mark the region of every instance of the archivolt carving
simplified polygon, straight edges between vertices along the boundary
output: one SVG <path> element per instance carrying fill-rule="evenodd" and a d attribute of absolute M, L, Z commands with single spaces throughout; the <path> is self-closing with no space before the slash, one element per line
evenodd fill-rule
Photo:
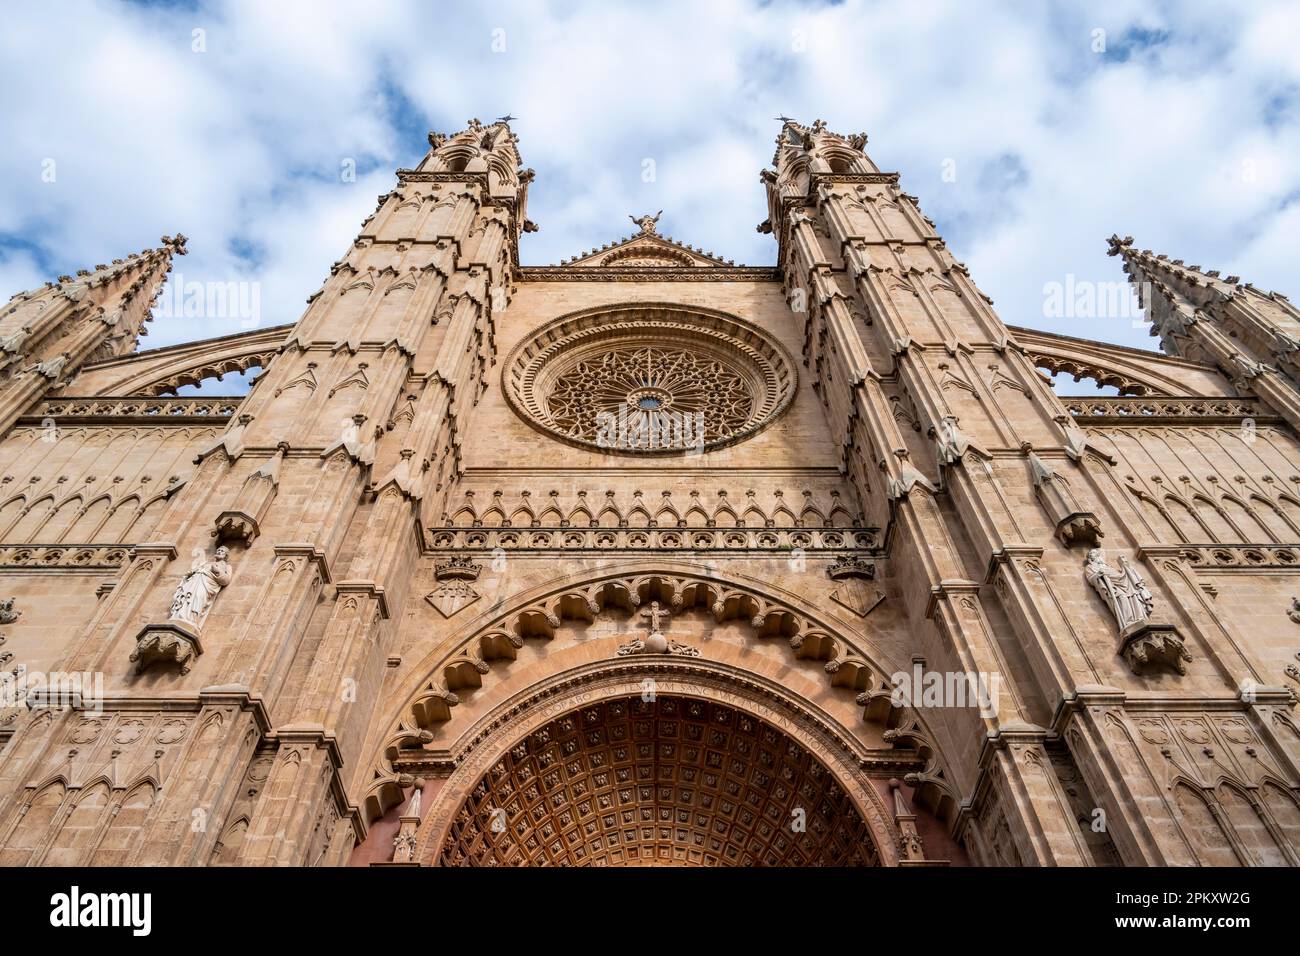
<path fill-rule="evenodd" d="M 1185 360 L 1172 361 L 1159 353 L 1148 353 L 1084 339 L 1078 339 L 1031 329 L 1008 327 L 1017 342 L 1036 366 L 1052 374 L 1064 372 L 1072 376 L 1075 381 L 1087 377 L 1096 379 L 1101 385 L 1117 387 L 1121 395 L 1179 397 L 1193 395 L 1180 379 L 1180 365 L 1185 364 Z M 1189 363 L 1199 369 L 1203 368 L 1197 363 Z"/>
<path fill-rule="evenodd" d="M 1036 366 L 1052 375 L 1063 373 L 1070 375 L 1075 383 L 1085 378 L 1095 379 L 1101 386 L 1112 386 L 1117 388 L 1120 395 L 1143 396 L 1153 394 L 1154 390 L 1150 386 L 1131 377 L 1100 364 L 1089 362 L 1076 357 L 1063 356 L 1040 352 L 1031 352 L 1030 357 Z"/>
<path fill-rule="evenodd" d="M 243 372 L 255 367 L 266 368 L 279 351 L 289 326 L 274 326 L 252 332 L 212 339 L 140 353 L 87 366 L 83 373 L 90 391 L 97 396 L 161 396 L 173 393 L 179 388 L 233 372 Z M 74 379 L 74 387 L 82 387 L 79 380 Z"/>
<path fill-rule="evenodd" d="M 696 263 L 692 256 L 664 247 L 647 248 L 643 245 L 631 248 L 621 249 L 610 253 L 600 260 L 600 266 L 607 267 L 617 265 L 623 267 L 631 266 L 642 267 L 693 267 Z"/>
<path fill-rule="evenodd" d="M 747 585 L 719 581 L 693 572 L 613 573 L 593 581 L 561 588 L 540 596 L 522 599 L 514 608 L 474 623 L 465 640 L 416 667 L 416 673 L 430 675 L 411 690 L 386 739 L 366 801 L 367 818 L 375 819 L 402 797 L 393 763 L 402 748 L 433 739 L 425 728 L 451 719 L 459 702 L 458 689 L 483 687 L 495 669 L 508 668 L 527 640 L 551 640 L 565 620 L 593 622 L 606 613 L 628 614 L 657 599 L 677 616 L 691 612 L 711 615 L 716 623 L 737 620 L 746 624 L 755 640 L 783 639 L 795 659 L 821 662 L 828 686 L 853 693 L 865 719 L 894 722 L 906 715 L 916 719 L 912 711 L 878 706 L 889 697 L 887 675 L 894 671 L 838 632 L 833 631 L 793 604 L 761 593 Z"/>

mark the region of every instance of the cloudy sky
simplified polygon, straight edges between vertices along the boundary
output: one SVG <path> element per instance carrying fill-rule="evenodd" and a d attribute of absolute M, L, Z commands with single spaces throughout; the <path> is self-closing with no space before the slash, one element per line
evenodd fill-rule
<path fill-rule="evenodd" d="M 0 290 L 4 295 L 147 246 L 178 230 L 190 237 L 190 255 L 176 263 L 186 281 L 256 283 L 263 326 L 293 321 L 401 167 L 419 162 L 430 130 L 457 132 L 469 119 L 513 114 L 525 164 L 537 170 L 528 214 L 542 229 L 522 239 L 525 264 L 547 264 L 630 233 L 628 214 L 664 209 L 660 231 L 749 265 L 774 262 L 775 242 L 753 228 L 767 215 L 757 172 L 771 160 L 779 113 L 870 136 L 868 151 L 882 169 L 897 171 L 1006 321 L 1149 348 L 1154 342 L 1131 316 L 1045 315 L 1046 283 L 1121 281 L 1118 261 L 1105 256 L 1105 237 L 1118 230 L 1148 247 L 1300 297 L 1295 267 L 1300 227 L 1300 15 L 1293 3 L 1080 3 L 907 2 L 437 3 L 411 0 L 133 3 L 88 0 L 8 7 L 0 48 Z M 155 320 L 146 348 L 241 330 L 246 321 L 232 316 Z M 642 181 L 646 159 L 654 159 L 655 181 Z"/>

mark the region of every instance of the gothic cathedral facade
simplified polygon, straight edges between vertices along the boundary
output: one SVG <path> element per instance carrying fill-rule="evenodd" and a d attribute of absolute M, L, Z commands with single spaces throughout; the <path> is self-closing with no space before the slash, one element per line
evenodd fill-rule
<path fill-rule="evenodd" d="M 1300 313 L 1284 296 L 1111 239 L 1163 349 L 1150 352 L 1005 325 L 911 197 L 865 154 L 866 137 L 785 121 L 764 184 L 778 265 L 747 268 L 661 234 L 656 216 L 635 217 L 635 234 L 552 267 L 519 265 L 530 181 L 508 123 L 471 123 L 402 171 L 296 323 L 141 352 L 136 343 L 185 237 L 13 297 L 0 321 L 0 865 L 611 865 L 1300 865 L 1300 387 Z M 216 399 L 176 392 L 207 377 L 260 368 L 248 395 Z M 1096 378 L 1120 394 L 1060 398 L 1043 370 Z"/>

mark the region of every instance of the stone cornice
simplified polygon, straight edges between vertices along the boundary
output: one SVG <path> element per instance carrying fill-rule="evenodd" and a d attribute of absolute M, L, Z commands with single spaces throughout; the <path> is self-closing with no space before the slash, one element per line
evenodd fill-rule
<path fill-rule="evenodd" d="M 16 426 L 45 426 L 51 421 L 65 426 L 82 425 L 207 425 L 222 426 L 232 417 L 246 396 L 190 397 L 164 397 L 142 396 L 120 397 L 81 397 L 69 396 L 44 400 L 16 420 Z"/>
<path fill-rule="evenodd" d="M 418 170 L 406 168 L 399 168 L 395 171 L 400 185 L 410 182 L 467 182 L 480 184 L 486 186 L 488 182 L 488 171 L 438 171 Z"/>
<path fill-rule="evenodd" d="M 898 185 L 900 178 L 900 174 L 896 172 L 878 172 L 876 173 L 813 173 L 811 177 L 812 188 L 821 183 L 838 184 L 879 184 Z"/>
<path fill-rule="evenodd" d="M 280 744 L 298 744 L 325 750 L 329 757 L 332 768 L 335 772 L 344 764 L 335 734 L 320 724 L 290 724 L 275 728 L 268 736 Z"/>
<path fill-rule="evenodd" d="M 27 571 L 44 572 L 81 572 L 98 573 L 121 570 L 129 560 L 133 546 L 129 544 L 62 544 L 52 545 L 33 543 L 0 547 L 0 568 L 7 572 Z M 172 548 L 168 557 L 174 557 L 176 551 Z"/>
<path fill-rule="evenodd" d="M 332 582 L 328 558 L 323 550 L 311 543 L 303 543 L 294 542 L 274 546 L 273 550 L 278 561 L 288 557 L 303 557 L 315 564 L 321 575 L 322 582 L 327 584 Z"/>
<path fill-rule="evenodd" d="M 428 527 L 429 552 L 493 551 L 497 549 L 541 555 L 555 553 L 580 554 L 598 550 L 601 555 L 623 551 L 639 554 L 672 552 L 733 554 L 738 557 L 762 556 L 791 558 L 794 551 L 862 554 L 867 551 L 879 553 L 879 530 L 874 528 L 772 528 L 624 527 L 615 528 L 541 527 Z"/>
<path fill-rule="evenodd" d="M 980 591 L 983 586 L 980 582 L 964 579 L 944 579 L 930 586 L 930 594 L 924 614 L 924 618 L 928 620 L 933 618 L 939 603 L 960 595 L 970 595 L 978 597 Z"/>
<path fill-rule="evenodd" d="M 1043 558 L 1044 548 L 1025 544 L 1008 544 L 992 552 L 987 567 L 985 578 L 983 584 L 988 585 L 994 582 L 1000 567 L 1014 565 L 1015 559 L 1039 561 Z"/>
<path fill-rule="evenodd" d="M 137 713 L 159 712 L 166 713 L 197 713 L 206 707 L 233 706 L 250 714 L 259 732 L 264 738 L 271 731 L 271 721 L 262 697 L 245 685 L 232 684 L 207 686 L 200 689 L 196 695 L 172 696 L 104 695 L 97 700 L 100 709 L 108 712 Z"/>
<path fill-rule="evenodd" d="M 345 594 L 360 594 L 375 601 L 379 608 L 382 619 L 389 620 L 390 614 L 385 589 L 370 580 L 346 580 L 338 582 L 335 586 L 336 593 L 341 596 Z"/>

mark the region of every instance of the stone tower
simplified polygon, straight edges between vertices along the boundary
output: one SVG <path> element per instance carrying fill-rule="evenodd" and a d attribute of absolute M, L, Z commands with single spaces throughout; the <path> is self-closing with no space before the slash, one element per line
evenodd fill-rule
<path fill-rule="evenodd" d="M 865 155 L 866 138 L 786 121 L 765 183 L 778 265 L 745 267 L 665 235 L 658 215 L 632 215 L 635 233 L 552 267 L 519 266 L 530 180 L 505 119 L 430 137 L 430 152 L 386 194 L 296 324 L 150 351 L 133 350 L 150 301 L 183 240 L 13 300 L 0 318 L 6 365 L 0 385 L 0 644 L 9 696 L 0 712 L 0 864 L 249 865 L 1300 864 L 1296 566 L 1300 566 L 1295 311 L 1286 301 L 1113 240 L 1169 355 L 1005 326 L 916 203 Z M 211 399 L 172 394 L 211 374 L 260 367 L 248 396 Z M 1058 398 L 1042 369 L 1116 384 L 1120 397 Z"/>

